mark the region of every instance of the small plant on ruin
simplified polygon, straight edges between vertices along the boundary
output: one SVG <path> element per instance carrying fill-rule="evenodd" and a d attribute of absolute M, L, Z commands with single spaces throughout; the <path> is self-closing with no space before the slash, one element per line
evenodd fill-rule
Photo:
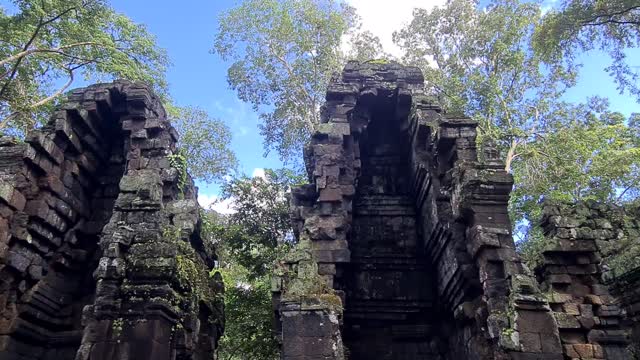
<path fill-rule="evenodd" d="M 113 337 L 115 338 L 119 338 L 122 333 L 124 324 L 124 322 L 123 318 L 118 318 L 114 320 L 113 319 L 112 325 Z M 119 339 L 118 342 L 120 341 Z"/>
<path fill-rule="evenodd" d="M 378 59 L 373 59 L 366 61 L 366 63 L 373 64 L 375 64 L 382 65 L 387 64 L 391 62 L 387 59 L 382 58 Z"/>
<path fill-rule="evenodd" d="M 178 171 L 178 183 L 177 185 L 181 195 L 184 196 L 184 190 L 188 180 L 187 165 L 187 160 L 185 156 L 179 151 L 177 153 L 171 154 L 167 156 L 170 165 Z"/>

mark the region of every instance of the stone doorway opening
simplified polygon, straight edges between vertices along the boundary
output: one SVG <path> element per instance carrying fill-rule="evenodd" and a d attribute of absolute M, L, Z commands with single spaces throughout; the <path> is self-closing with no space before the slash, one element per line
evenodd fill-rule
<path fill-rule="evenodd" d="M 343 340 L 350 359 L 410 360 L 417 359 L 439 359 L 443 348 L 440 339 L 442 317 L 436 302 L 436 274 L 424 250 L 419 217 L 415 207 L 410 159 L 410 138 L 401 127 L 403 120 L 398 118 L 397 96 L 392 93 L 387 95 L 378 95 L 375 100 L 356 107 L 353 114 L 368 124 L 363 132 L 354 137 L 361 163 L 353 204 L 352 229 L 348 240 L 351 259 L 350 263 L 341 264 L 337 285 L 345 294 Z"/>

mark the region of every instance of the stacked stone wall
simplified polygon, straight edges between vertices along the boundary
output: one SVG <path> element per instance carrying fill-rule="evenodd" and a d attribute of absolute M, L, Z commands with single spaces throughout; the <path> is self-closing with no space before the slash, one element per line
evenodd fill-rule
<path fill-rule="evenodd" d="M 630 344 L 629 348 L 630 356 L 634 359 L 640 359 L 640 268 L 636 268 L 618 277 L 610 284 L 612 294 L 617 297 L 624 312 L 625 317 L 623 321 L 624 326 L 629 329 L 630 339 L 629 337 Z"/>
<path fill-rule="evenodd" d="M 144 85 L 127 82 L 117 82 L 75 90 L 44 127 L 31 132 L 24 143 L 6 138 L 0 139 L 0 354 L 2 359 L 200 359 L 211 358 L 222 329 L 221 282 L 207 276 L 215 255 L 207 252 L 200 236 L 200 220 L 194 183 L 175 168 L 177 134 L 168 121 L 158 98 Z"/>
<path fill-rule="evenodd" d="M 343 309 L 351 307 L 342 281 L 352 259 L 350 246 L 357 230 L 352 225 L 354 201 L 362 166 L 360 142 L 367 138 L 367 128 L 382 104 L 393 115 L 387 121 L 395 121 L 404 137 L 403 144 L 409 158 L 409 173 L 403 175 L 410 184 L 418 221 L 419 245 L 435 271 L 437 310 L 440 318 L 433 325 L 446 344 L 418 351 L 432 358 L 461 359 L 562 359 L 562 350 L 558 330 L 550 307 L 534 278 L 527 273 L 515 251 L 507 209 L 512 180 L 494 150 L 489 149 L 480 162 L 476 150 L 476 124 L 472 119 L 447 116 L 422 93 L 423 79 L 419 69 L 391 63 L 351 63 L 329 86 L 323 119 L 306 150 L 305 159 L 311 184 L 293 191 L 291 203 L 294 225 L 300 245 L 283 263 L 281 274 L 274 282 L 276 304 L 281 319 L 293 316 L 305 317 L 304 307 L 314 302 L 314 311 L 324 311 L 342 321 Z M 329 358 L 342 360 L 346 352 L 334 352 L 330 357 L 325 350 L 315 348 L 293 354 L 288 350 L 299 346 L 287 334 L 302 332 L 300 327 L 313 326 L 306 321 L 282 321 L 283 359 Z M 334 348 L 343 342 L 341 332 L 331 332 L 332 340 L 325 344 Z M 323 298 L 338 299 L 338 307 L 318 300 Z M 389 359 L 412 359 L 391 351 Z M 417 287 L 429 286 L 418 282 Z"/>
<path fill-rule="evenodd" d="M 574 358 L 622 358 L 633 356 L 626 350 L 631 339 L 637 348 L 638 325 L 639 280 L 637 276 L 640 260 L 640 239 L 638 209 L 632 205 L 627 208 L 590 201 L 572 204 L 552 202 L 545 203 L 542 224 L 545 234 L 545 242 L 543 254 L 543 264 L 536 271 L 557 319 L 566 356 Z M 634 328 L 633 337 L 629 339 L 629 330 Z M 633 344 L 628 350 L 634 351 Z"/>
<path fill-rule="evenodd" d="M 557 322 L 565 356 L 578 359 L 586 359 L 623 358 L 627 343 L 626 332 L 621 327 L 622 313 L 618 301 L 610 293 L 608 287 L 602 282 L 602 259 L 600 246 L 615 239 L 616 234 L 610 222 L 599 210 L 600 206 L 593 202 L 590 208 L 587 203 L 571 207 L 554 206 L 549 203 L 545 208 L 542 224 L 548 243 L 543 250 L 544 264 L 537 270 L 540 275 L 542 288 L 548 298 Z"/>

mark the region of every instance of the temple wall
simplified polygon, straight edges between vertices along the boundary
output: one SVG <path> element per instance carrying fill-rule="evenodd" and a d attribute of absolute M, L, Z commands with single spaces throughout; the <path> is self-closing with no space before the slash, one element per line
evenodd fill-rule
<path fill-rule="evenodd" d="M 0 142 L 0 358 L 5 359 L 174 359 L 211 359 L 223 326 L 222 305 L 217 296 L 222 292 L 221 281 L 207 276 L 216 254 L 208 253 L 199 234 L 200 224 L 196 189 L 190 178 L 175 168 L 177 134 L 168 121 L 158 98 L 144 85 L 127 82 L 117 82 L 75 90 L 44 127 L 31 132 L 23 144 L 3 137 Z"/>
<path fill-rule="evenodd" d="M 575 204 L 549 202 L 545 204 L 542 222 L 546 241 L 543 253 L 543 262 L 536 272 L 556 317 L 566 357 L 582 359 L 622 359 L 628 357 L 629 329 L 635 327 L 635 341 L 637 345 L 638 327 L 638 279 L 634 276 L 640 264 L 640 236 L 637 209 L 617 207 L 589 201 Z"/>
<path fill-rule="evenodd" d="M 640 359 L 640 267 L 634 270 L 626 273 L 615 280 L 610 286 L 611 292 L 615 297 L 619 299 L 619 304 L 623 311 L 624 316 L 622 324 L 628 329 L 630 329 L 629 338 L 630 345 L 629 352 L 633 359 Z"/>
<path fill-rule="evenodd" d="M 292 191 L 291 214 L 299 244 L 281 264 L 274 279 L 274 306 L 279 317 L 284 359 L 364 359 L 368 348 L 380 359 L 562 359 L 576 356 L 575 351 L 586 349 L 571 341 L 561 320 L 568 319 L 546 291 L 553 280 L 543 278 L 538 282 L 516 253 L 507 208 L 513 178 L 505 172 L 496 150 L 488 146 L 480 161 L 476 148 L 476 123 L 471 119 L 446 115 L 422 93 L 423 79 L 419 69 L 392 63 L 375 62 L 363 63 L 351 62 L 329 85 L 322 120 L 304 153 L 310 184 Z M 386 229 L 394 229 L 401 234 L 409 231 L 391 220 L 361 220 L 361 213 L 381 215 L 386 211 L 399 211 L 415 220 L 416 239 L 402 235 L 403 241 L 416 242 L 416 258 L 425 257 L 427 273 L 411 284 L 415 288 L 433 292 L 433 316 L 417 327 L 413 319 L 395 323 L 392 316 L 385 321 L 366 315 L 368 309 L 379 314 L 394 309 L 384 293 L 403 292 L 407 285 L 384 276 L 357 275 L 383 268 L 378 257 L 386 252 L 393 252 L 399 238 Z M 371 147 L 366 144 L 376 138 L 369 128 L 382 116 L 400 132 L 400 139 L 393 145 L 407 166 L 406 170 L 388 168 L 375 171 L 398 177 L 395 181 L 371 180 Z M 311 311 L 337 317 L 341 331 L 326 332 L 327 346 L 335 350 L 331 353 L 316 348 L 292 353 L 289 349 L 302 349 L 295 343 L 301 340 L 285 335 L 302 332 L 319 319 L 308 315 Z M 584 337 L 593 357 L 601 348 L 605 358 L 616 359 L 626 355 L 617 348 L 602 345 L 594 338 Z M 361 194 L 363 183 L 383 188 L 384 201 L 376 202 Z M 408 183 L 410 206 L 394 200 L 394 189 Z M 410 277 L 411 267 L 398 265 L 399 278 Z M 360 331 L 375 326 L 391 326 L 391 332 Z M 379 345 L 397 336 L 404 345 Z M 614 323 L 612 313 L 609 331 L 625 331 Z M 374 300 L 378 295 L 378 302 L 363 305 L 362 299 Z M 362 243 L 372 247 L 362 255 Z M 409 314 L 409 310 L 396 310 L 401 314 Z M 580 294 L 580 303 L 588 293 Z M 396 136 L 388 129 L 387 137 Z M 379 246 L 384 239 L 388 246 Z M 427 341 L 415 341 L 416 336 Z M 577 261 L 572 254 L 569 261 Z"/>

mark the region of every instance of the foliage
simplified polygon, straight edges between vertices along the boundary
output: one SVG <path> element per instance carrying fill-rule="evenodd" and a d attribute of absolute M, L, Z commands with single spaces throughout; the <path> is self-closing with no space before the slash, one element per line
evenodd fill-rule
<path fill-rule="evenodd" d="M 224 245 L 230 256 L 239 264 L 248 269 L 250 276 L 259 277 L 267 274 L 278 256 L 287 250 L 292 241 L 288 202 L 285 195 L 293 184 L 300 183 L 300 179 L 288 170 L 273 170 L 265 169 L 265 178 L 257 177 L 250 178 L 245 176 L 231 179 L 222 188 L 224 197 L 233 199 L 233 210 L 236 212 L 228 216 L 228 226 L 225 230 L 223 238 Z"/>
<path fill-rule="evenodd" d="M 523 147 L 523 159 L 514 164 L 514 176 L 515 184 L 511 199 L 511 207 L 512 217 L 521 223 L 516 233 L 521 235 L 521 253 L 530 265 L 537 263 L 540 251 L 544 245 L 544 239 L 539 228 L 535 227 L 541 217 L 541 199 L 565 201 L 571 203 L 583 200 L 594 200 L 607 203 L 617 203 L 631 201 L 638 198 L 640 191 L 640 140 L 637 114 L 632 115 L 630 119 L 626 119 L 622 114 L 609 110 L 607 100 L 593 97 L 588 103 L 575 105 L 562 103 L 554 113 L 555 119 L 551 128 L 542 139 L 530 143 Z"/>
<path fill-rule="evenodd" d="M 362 62 L 366 62 L 374 60 L 391 59 L 392 55 L 385 53 L 380 39 L 374 35 L 369 31 L 358 31 L 352 30 L 348 36 L 349 49 L 346 56 L 350 60 L 356 60 Z"/>
<path fill-rule="evenodd" d="M 17 11 L 13 14 L 7 14 L 4 9 L 0 9 L 0 129 L 10 130 L 14 133 L 21 134 L 44 121 L 57 101 L 80 75 L 86 80 L 102 80 L 108 78 L 122 78 L 144 81 L 150 84 L 161 94 L 166 94 L 165 70 L 169 62 L 165 52 L 158 47 L 153 36 L 141 25 L 135 23 L 125 16 L 117 13 L 103 0 L 13 0 Z"/>
<path fill-rule="evenodd" d="M 220 238 L 224 231 L 226 221 L 226 217 L 222 214 L 217 213 L 216 211 L 200 207 L 199 212 L 201 221 L 200 234 L 207 254 L 218 254 L 216 248 L 219 244 L 221 240 Z"/>
<path fill-rule="evenodd" d="M 200 301 L 210 301 L 214 297 L 211 293 L 210 284 L 209 273 L 203 269 L 201 264 L 196 263 L 196 257 L 197 255 L 191 252 L 187 252 L 186 254 L 180 254 L 176 256 L 177 270 L 178 279 L 182 288 L 189 289 L 191 293 L 197 300 L 192 303 L 196 304 Z"/>
<path fill-rule="evenodd" d="M 422 68 L 428 89 L 438 96 L 443 107 L 450 113 L 463 113 L 479 121 L 479 145 L 489 141 L 496 143 L 501 150 L 506 163 L 505 169 L 510 172 L 512 162 L 521 155 L 519 150 L 523 144 L 536 139 L 545 130 L 542 117 L 551 111 L 554 103 L 566 87 L 573 84 L 575 76 L 573 69 L 567 70 L 558 63 L 545 63 L 532 50 L 531 37 L 541 18 L 541 13 L 537 4 L 512 0 L 493 0 L 481 10 L 473 0 L 452 0 L 443 7 L 436 7 L 432 10 L 416 9 L 410 24 L 399 32 L 394 33 L 394 41 L 405 51 L 404 60 Z"/>
<path fill-rule="evenodd" d="M 237 165 L 237 160 L 234 153 L 229 147 L 232 135 L 230 130 L 224 122 L 210 117 L 204 110 L 194 107 L 179 107 L 167 104 L 167 113 L 173 125 L 180 135 L 178 143 L 182 155 L 186 160 L 187 170 L 192 177 L 209 182 L 221 179 L 235 169 Z"/>
<path fill-rule="evenodd" d="M 122 318 L 118 318 L 114 320 L 113 321 L 111 326 L 113 334 L 113 338 L 119 338 L 122 333 L 124 325 L 124 319 Z M 120 339 L 116 341 L 120 342 Z"/>
<path fill-rule="evenodd" d="M 275 360 L 279 358 L 277 342 L 273 336 L 272 319 L 273 315 L 271 297 L 271 291 L 269 277 L 265 276 L 256 279 L 248 280 L 249 275 L 244 267 L 236 265 L 221 269 L 225 285 L 225 314 L 226 320 L 225 333 L 219 345 L 217 358 L 221 360 L 238 360 L 242 359 L 265 360 Z"/>
<path fill-rule="evenodd" d="M 520 236 L 520 252 L 531 265 L 538 261 L 544 239 L 537 225 L 541 215 L 540 202 L 543 198 L 574 201 L 589 199 L 604 201 L 621 201 L 637 198 L 640 175 L 640 160 L 636 126 L 638 115 L 626 120 L 621 114 L 609 110 L 607 100 L 593 98 L 586 104 L 568 104 L 559 100 L 567 87 L 574 85 L 579 65 L 560 56 L 550 56 L 540 51 L 540 35 L 549 17 L 543 17 L 538 4 L 513 0 L 494 0 L 481 9 L 473 0 L 451 0 L 444 6 L 430 10 L 416 9 L 411 24 L 394 34 L 394 41 L 405 51 L 404 60 L 422 68 L 430 91 L 438 95 L 442 106 L 450 113 L 463 113 L 471 116 L 479 122 L 478 142 L 481 147 L 489 142 L 497 144 L 505 161 L 505 169 L 514 175 L 515 185 L 510 204 L 512 219 L 516 225 L 516 235 Z"/>
<path fill-rule="evenodd" d="M 168 155 L 167 157 L 170 165 L 178 171 L 178 184 L 177 184 L 181 194 L 184 195 L 184 188 L 186 185 L 188 180 L 187 165 L 187 158 L 180 152 L 176 152 L 178 153 Z"/>
<path fill-rule="evenodd" d="M 532 212 L 532 203 L 537 203 L 541 197 L 572 202 L 591 199 L 603 202 L 616 202 L 633 199 L 640 189 L 640 148 L 639 131 L 635 124 L 637 116 L 627 119 L 621 114 L 609 110 L 607 100 L 593 97 L 588 104 L 562 104 L 554 114 L 557 118 L 543 140 L 530 143 L 524 150 L 524 160 L 515 165 L 515 178 L 514 199 L 519 213 L 524 214 Z"/>
<path fill-rule="evenodd" d="M 531 213 L 527 214 L 527 223 L 517 226 L 517 230 L 516 233 L 520 238 L 516 244 L 518 253 L 522 259 L 530 269 L 534 269 L 543 264 L 543 257 L 542 253 L 544 249 L 548 244 L 548 238 L 545 237 L 540 226 L 538 226 L 541 214 L 538 212 L 536 213 Z"/>
<path fill-rule="evenodd" d="M 295 161 L 300 158 L 302 147 L 320 120 L 320 110 L 328 83 L 333 73 L 340 71 L 346 58 L 341 49 L 342 37 L 358 28 L 357 18 L 352 8 L 337 0 L 245 0 L 238 6 L 220 15 L 213 51 L 224 60 L 232 62 L 228 70 L 228 83 L 242 100 L 251 103 L 262 119 L 261 128 L 266 152 L 275 149 L 283 160 Z M 379 41 L 369 33 L 353 37 L 352 45 L 364 48 L 352 50 L 352 57 L 377 57 L 376 51 L 380 50 Z"/>
<path fill-rule="evenodd" d="M 217 241 L 217 251 L 219 255 L 221 271 L 226 285 L 225 300 L 226 326 L 225 335 L 220 344 L 217 358 L 233 360 L 245 359 L 268 360 L 277 359 L 277 343 L 272 334 L 272 323 L 273 317 L 270 286 L 270 273 L 276 259 L 282 256 L 292 244 L 291 232 L 286 195 L 292 185 L 299 183 L 301 179 L 289 170 L 272 170 L 266 169 L 264 178 L 242 176 L 230 179 L 223 187 L 223 197 L 233 200 L 233 213 L 225 217 L 211 218 L 208 222 L 214 226 L 207 226 Z"/>
<path fill-rule="evenodd" d="M 546 61 L 555 62 L 563 59 L 568 65 L 575 66 L 576 58 L 580 53 L 595 49 L 599 49 L 610 54 L 612 62 L 606 69 L 618 84 L 618 89 L 622 92 L 626 89 L 640 101 L 640 88 L 637 84 L 638 80 L 638 72 L 633 70 L 633 66 L 627 61 L 626 49 L 640 47 L 640 5 L 637 0 L 565 0 L 559 10 L 551 10 L 544 18 L 542 25 L 538 29 L 535 36 L 535 50 L 544 57 Z"/>

